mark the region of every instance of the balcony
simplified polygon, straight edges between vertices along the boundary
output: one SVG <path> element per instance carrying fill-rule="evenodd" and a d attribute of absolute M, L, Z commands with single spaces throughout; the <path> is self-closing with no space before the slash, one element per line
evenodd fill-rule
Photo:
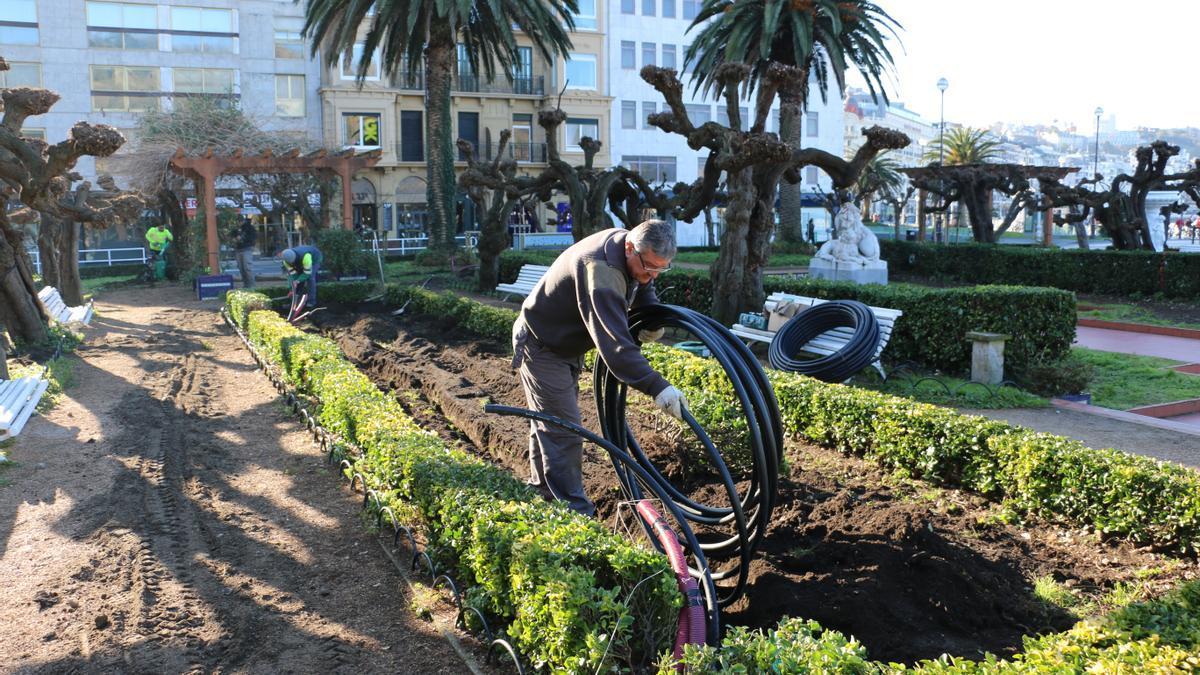
<path fill-rule="evenodd" d="M 544 76 L 522 77 L 516 78 L 511 82 L 501 77 L 493 81 L 487 81 L 477 75 L 460 73 L 453 78 L 452 91 L 463 93 L 486 93 L 542 96 L 545 92 Z M 425 87 L 424 74 L 419 72 L 411 76 L 406 75 L 402 69 L 391 78 L 392 86 L 399 89 L 423 91 Z"/>

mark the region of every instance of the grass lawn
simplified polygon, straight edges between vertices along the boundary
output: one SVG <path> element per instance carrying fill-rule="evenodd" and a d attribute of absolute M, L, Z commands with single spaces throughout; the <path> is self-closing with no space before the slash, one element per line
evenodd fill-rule
<path fill-rule="evenodd" d="M 1078 311 L 1078 317 L 1102 320 L 1196 329 L 1200 329 L 1200 323 L 1178 321 L 1161 318 L 1145 307 L 1119 303 L 1115 304 L 1088 304 L 1098 308 Z"/>
<path fill-rule="evenodd" d="M 87 278 L 81 279 L 81 288 L 84 295 L 92 294 L 112 284 L 130 281 L 133 277 L 130 275 L 120 275 L 116 276 L 107 276 Z"/>
<path fill-rule="evenodd" d="M 1168 368 L 1181 362 L 1161 358 L 1105 352 L 1076 347 L 1071 352 L 1095 367 L 1095 374 L 1090 389 L 1093 405 L 1123 410 L 1140 406 L 1158 404 L 1200 397 L 1200 376 L 1180 373 Z"/>

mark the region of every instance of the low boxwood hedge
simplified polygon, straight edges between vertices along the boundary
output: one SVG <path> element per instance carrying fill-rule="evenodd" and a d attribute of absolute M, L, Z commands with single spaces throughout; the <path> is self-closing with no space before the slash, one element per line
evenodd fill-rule
<path fill-rule="evenodd" d="M 891 270 L 914 273 L 922 276 L 986 284 L 1008 284 L 1049 287 L 1084 293 L 1111 295 L 1162 296 L 1170 298 L 1194 299 L 1200 295 L 1200 254 L 1174 252 L 1165 254 L 1152 251 L 1090 251 L 1002 245 L 969 244 L 949 246 L 900 241 L 881 241 L 881 256 L 888 261 Z"/>
<path fill-rule="evenodd" d="M 333 341 L 299 331 L 274 312 L 261 310 L 269 300 L 265 294 L 234 290 L 226 297 L 230 315 L 247 333 L 252 343 L 294 388 L 318 401 L 320 424 L 363 451 L 347 473 L 362 473 L 369 487 L 382 493 L 382 504 L 402 513 L 416 509 L 427 528 L 431 552 L 458 571 L 456 576 L 470 587 L 465 601 L 502 623 L 516 646 L 536 666 L 556 672 L 590 672 L 648 666 L 670 644 L 681 599 L 666 560 L 558 504 L 546 503 L 510 474 L 457 449 L 449 448 L 434 434 L 421 430 L 393 398 L 383 393 L 343 357 Z"/>
<path fill-rule="evenodd" d="M 1073 294 L 1058 289 L 1011 286 L 981 286 L 970 288 L 933 288 L 896 284 L 885 286 L 818 280 L 768 277 L 763 281 L 766 293 L 781 292 L 827 299 L 855 299 L 872 306 L 902 310 L 904 314 L 897 322 L 884 356 L 896 362 L 911 361 L 932 369 L 958 373 L 969 371 L 972 346 L 965 336 L 968 331 L 992 331 L 1013 336 L 1005 345 L 1005 361 L 1008 372 L 1018 372 L 1036 357 L 1055 359 L 1066 354 L 1075 336 L 1076 306 Z M 662 301 L 707 313 L 711 308 L 712 284 L 707 272 L 675 269 L 661 276 L 657 284 Z M 542 263 L 519 252 L 506 252 L 501 261 L 501 280 L 514 280 L 521 265 L 527 262 Z"/>

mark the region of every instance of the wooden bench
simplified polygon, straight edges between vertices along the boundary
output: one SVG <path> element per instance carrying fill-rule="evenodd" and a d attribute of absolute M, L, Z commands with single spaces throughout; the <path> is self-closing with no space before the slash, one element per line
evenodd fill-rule
<path fill-rule="evenodd" d="M 507 300 L 510 295 L 528 296 L 537 284 L 549 269 L 549 266 L 527 264 L 522 266 L 518 273 L 518 277 L 516 281 L 510 284 L 497 284 L 496 291 L 505 294 L 503 299 Z"/>
<path fill-rule="evenodd" d="M 835 353 L 844 347 L 853 336 L 854 330 L 848 327 L 840 327 L 822 333 L 804 346 L 801 351 L 819 356 L 824 356 Z M 896 320 L 902 316 L 903 311 L 884 308 L 870 307 L 880 325 L 880 340 L 874 356 L 873 365 L 886 380 L 886 375 L 880 361 L 880 357 L 890 338 Z M 827 300 L 781 293 L 772 293 L 765 302 L 765 309 L 770 312 L 783 302 L 792 302 L 805 308 L 827 302 Z M 749 345 L 755 341 L 771 344 L 777 332 L 757 329 L 735 323 L 730 332 L 741 338 Z"/>
<path fill-rule="evenodd" d="M 56 288 L 48 286 L 39 291 L 38 296 L 52 318 L 63 324 L 76 323 L 89 324 L 94 312 L 92 302 L 76 307 L 68 307 Z"/>

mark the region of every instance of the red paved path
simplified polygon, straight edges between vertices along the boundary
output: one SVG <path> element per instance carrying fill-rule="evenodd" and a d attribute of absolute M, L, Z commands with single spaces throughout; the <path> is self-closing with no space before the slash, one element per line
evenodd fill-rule
<path fill-rule="evenodd" d="M 1096 350 L 1167 358 L 1188 363 L 1200 361 L 1200 340 L 1186 338 L 1077 326 L 1076 345 Z"/>

